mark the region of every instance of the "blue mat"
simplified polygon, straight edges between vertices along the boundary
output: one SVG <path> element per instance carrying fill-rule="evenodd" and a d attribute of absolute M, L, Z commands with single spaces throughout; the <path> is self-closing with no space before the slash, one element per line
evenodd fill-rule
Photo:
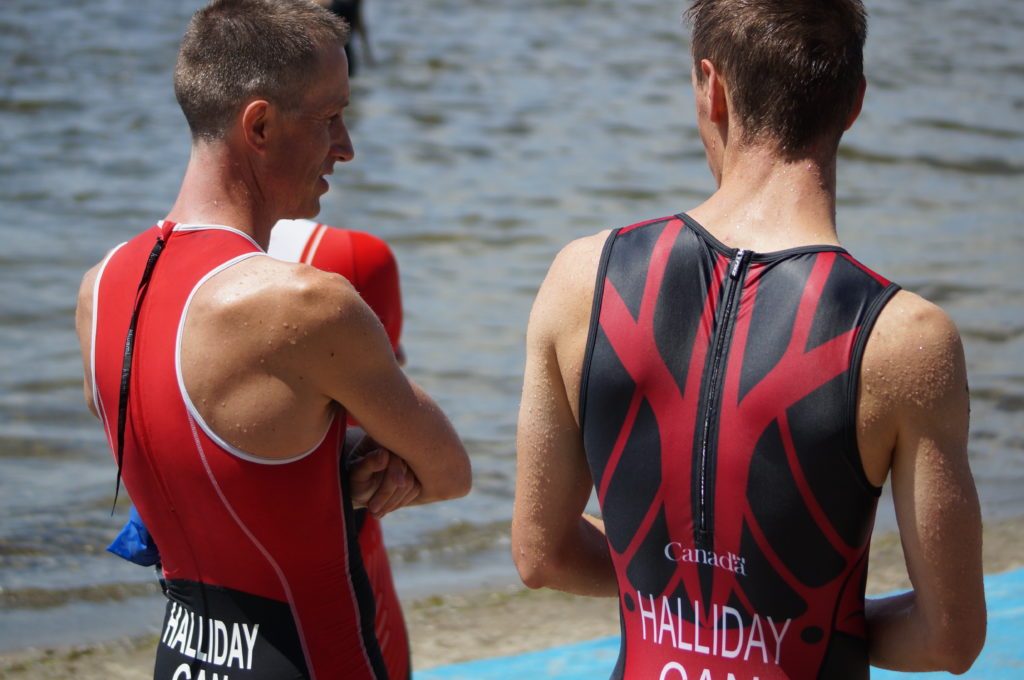
<path fill-rule="evenodd" d="M 416 672 L 414 680 L 596 680 L 608 678 L 617 658 L 619 643 L 618 635 L 585 642 L 516 655 L 457 664 Z M 988 630 L 985 648 L 969 672 L 959 677 L 969 680 L 1021 680 L 1024 676 L 1024 568 L 985 578 L 988 607 Z M 872 680 L 900 680 L 908 678 L 952 678 L 948 673 L 901 673 L 872 669 Z"/>

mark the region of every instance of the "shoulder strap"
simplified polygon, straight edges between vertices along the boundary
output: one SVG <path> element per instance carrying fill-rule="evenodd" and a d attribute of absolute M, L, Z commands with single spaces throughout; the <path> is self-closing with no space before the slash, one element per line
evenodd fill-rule
<path fill-rule="evenodd" d="M 137 289 L 132 313 L 126 338 L 122 363 L 118 409 L 117 436 L 117 450 L 116 454 L 117 468 L 114 499 L 111 511 L 112 516 L 118 499 L 123 465 L 125 431 L 130 394 L 131 374 L 134 349 L 136 327 L 139 315 L 156 262 L 163 251 L 170 234 L 174 227 L 174 222 L 164 221 L 149 256 Z"/>

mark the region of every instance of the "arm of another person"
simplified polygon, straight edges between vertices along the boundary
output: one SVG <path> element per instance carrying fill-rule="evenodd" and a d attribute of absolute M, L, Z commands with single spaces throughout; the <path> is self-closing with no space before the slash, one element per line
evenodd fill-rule
<path fill-rule="evenodd" d="M 366 232 L 348 230 L 353 255 L 352 260 L 354 273 L 350 280 L 362 297 L 382 322 L 400 365 L 405 364 L 405 357 L 400 341 L 403 318 L 403 312 L 398 264 L 393 252 L 384 240 Z"/>
<path fill-rule="evenodd" d="M 583 595 L 617 596 L 616 579 L 601 520 L 582 515 L 594 486 L 584 452 L 577 411 L 580 376 L 597 268 L 604 237 L 600 235 L 571 243 L 558 255 L 539 291 L 532 310 L 527 333 L 526 362 L 517 433 L 517 474 L 512 530 L 513 559 L 524 583 L 530 588 L 547 587 Z"/>
<path fill-rule="evenodd" d="M 471 482 L 470 462 L 462 443 L 448 419 L 435 402 L 403 373 L 397 362 L 381 323 L 344 277 L 318 272 L 310 268 L 304 272 L 316 282 L 307 288 L 308 297 L 301 306 L 312 313 L 306 343 L 296 357 L 299 368 L 322 394 L 344 406 L 349 413 L 380 446 L 394 453 L 408 465 L 422 487 L 415 503 L 425 503 L 468 494 Z"/>
<path fill-rule="evenodd" d="M 954 324 L 943 311 L 913 294 L 902 292 L 883 310 L 866 352 L 862 398 L 875 399 L 882 406 L 892 446 L 891 465 L 893 498 L 912 591 L 900 595 L 868 601 L 866 608 L 871 662 L 874 666 L 905 671 L 946 670 L 960 674 L 969 668 L 984 645 L 986 614 L 981 553 L 981 514 L 967 453 L 969 399 L 962 343 Z"/>
<path fill-rule="evenodd" d="M 79 289 L 75 320 L 76 333 L 79 339 L 83 366 L 83 382 L 84 396 L 87 407 L 94 416 L 99 418 L 99 414 L 93 398 L 91 366 L 91 354 L 93 311 L 93 294 L 96 279 L 100 266 L 96 265 L 85 273 Z"/>

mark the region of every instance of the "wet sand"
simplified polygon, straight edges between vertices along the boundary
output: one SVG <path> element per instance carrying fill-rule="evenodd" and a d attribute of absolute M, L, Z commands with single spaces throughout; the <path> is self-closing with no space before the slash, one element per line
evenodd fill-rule
<path fill-rule="evenodd" d="M 533 591 L 512 587 L 493 591 L 437 596 L 404 604 L 412 642 L 415 670 L 482 658 L 507 655 L 618 634 L 619 624 L 614 600 L 576 597 L 548 590 Z M 0 655 L 0 678 L 11 680 L 144 680 L 150 679 L 156 636 L 120 639 L 101 644 L 47 648 L 30 648 Z M 986 524 L 984 554 L 985 573 L 996 573 L 1024 566 L 1024 518 Z M 909 587 L 899 541 L 895 535 L 880 535 L 873 541 L 868 589 L 870 595 Z"/>

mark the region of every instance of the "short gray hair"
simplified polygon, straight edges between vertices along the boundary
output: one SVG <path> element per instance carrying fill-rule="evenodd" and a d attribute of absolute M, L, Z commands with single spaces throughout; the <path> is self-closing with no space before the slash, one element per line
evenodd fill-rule
<path fill-rule="evenodd" d="M 286 110 L 294 109 L 301 101 L 324 46 L 335 44 L 342 47 L 348 39 L 349 28 L 343 20 L 311 0 L 214 0 L 193 15 L 180 46 L 174 76 L 175 94 L 195 140 L 213 141 L 222 138 L 241 106 L 250 98 L 261 97 Z"/>

